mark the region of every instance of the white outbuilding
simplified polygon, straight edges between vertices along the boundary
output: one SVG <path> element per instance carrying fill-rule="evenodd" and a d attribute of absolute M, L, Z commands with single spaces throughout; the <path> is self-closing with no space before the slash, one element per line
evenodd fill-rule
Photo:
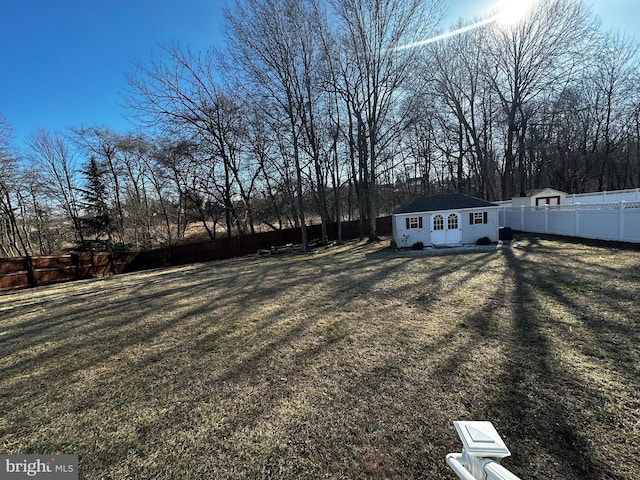
<path fill-rule="evenodd" d="M 512 207 L 516 208 L 519 207 L 541 207 L 545 205 L 553 206 L 564 205 L 566 202 L 567 193 L 550 188 L 544 188 L 542 189 L 536 189 L 523 192 L 518 197 L 512 197 Z"/>
<path fill-rule="evenodd" d="M 392 216 L 393 241 L 398 248 L 412 247 L 416 242 L 422 242 L 424 246 L 451 246 L 469 244 L 475 244 L 478 239 L 488 237 L 491 242 L 497 242 L 499 238 L 499 205 L 490 202 L 463 194 L 456 193 L 436 195 L 421 196 L 404 205 L 394 212 Z"/>

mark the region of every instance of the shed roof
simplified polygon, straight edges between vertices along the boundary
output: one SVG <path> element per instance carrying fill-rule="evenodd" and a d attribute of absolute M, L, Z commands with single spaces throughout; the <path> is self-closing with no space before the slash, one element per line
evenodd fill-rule
<path fill-rule="evenodd" d="M 533 197 L 539 194 L 547 192 L 551 192 L 558 193 L 566 195 L 566 192 L 561 191 L 551 188 L 542 188 L 538 189 L 533 189 L 525 191 L 520 193 L 519 197 Z"/>
<path fill-rule="evenodd" d="M 393 214 L 414 213 L 431 211 L 452 210 L 457 210 L 473 208 L 490 207 L 497 207 L 498 205 L 487 201 L 463 194 L 458 193 L 446 194 L 424 196 L 420 196 L 399 208 Z"/>

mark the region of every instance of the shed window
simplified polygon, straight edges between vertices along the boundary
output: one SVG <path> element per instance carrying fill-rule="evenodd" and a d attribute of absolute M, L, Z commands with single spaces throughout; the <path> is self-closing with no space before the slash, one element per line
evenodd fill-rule
<path fill-rule="evenodd" d="M 480 224 L 484 224 L 488 223 L 488 216 L 487 212 L 473 212 L 471 213 L 470 214 L 470 223 L 471 225 Z"/>
<path fill-rule="evenodd" d="M 442 215 L 438 214 L 433 217 L 433 230 L 435 231 L 440 230 L 444 230 L 444 219 Z"/>
<path fill-rule="evenodd" d="M 560 205 L 561 197 L 559 196 L 551 196 L 547 197 L 537 197 L 535 200 L 536 206 L 545 205 Z"/>
<path fill-rule="evenodd" d="M 458 215 L 456 214 L 449 214 L 448 217 L 448 228 L 449 230 L 458 229 Z"/>
<path fill-rule="evenodd" d="M 406 220 L 406 228 L 409 229 L 421 229 L 423 225 L 422 221 L 422 217 L 407 217 Z"/>

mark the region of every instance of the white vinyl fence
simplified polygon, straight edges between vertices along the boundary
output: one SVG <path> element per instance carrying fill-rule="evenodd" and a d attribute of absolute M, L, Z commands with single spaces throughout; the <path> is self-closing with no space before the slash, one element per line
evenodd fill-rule
<path fill-rule="evenodd" d="M 640 189 L 636 188 L 637 189 L 632 189 L 612 191 L 607 191 L 587 193 L 577 194 L 568 194 L 565 199 L 566 204 L 596 204 L 611 203 L 623 201 L 630 202 L 640 202 Z"/>
<path fill-rule="evenodd" d="M 561 235 L 604 240 L 640 243 L 640 201 L 621 201 L 614 203 L 597 203 L 584 204 L 578 203 L 571 205 L 528 207 L 513 208 L 503 205 L 500 212 L 500 226 L 506 227 L 525 232 L 554 234 Z"/>

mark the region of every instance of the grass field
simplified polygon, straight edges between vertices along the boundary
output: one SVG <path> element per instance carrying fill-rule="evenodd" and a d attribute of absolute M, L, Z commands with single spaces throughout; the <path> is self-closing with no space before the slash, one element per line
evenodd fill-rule
<path fill-rule="evenodd" d="M 433 256 L 395 253 L 384 243 L 353 242 L 314 254 L 264 258 L 252 257 L 15 291 L 0 295 L 0 452 L 79 454 L 82 479 L 91 479 L 369 479 L 456 478 L 445 464 L 445 454 L 462 449 L 452 424 L 454 420 L 491 420 L 513 454 L 502 463 L 524 479 L 640 479 L 640 251 L 601 247 L 524 235 L 513 249 Z"/>

